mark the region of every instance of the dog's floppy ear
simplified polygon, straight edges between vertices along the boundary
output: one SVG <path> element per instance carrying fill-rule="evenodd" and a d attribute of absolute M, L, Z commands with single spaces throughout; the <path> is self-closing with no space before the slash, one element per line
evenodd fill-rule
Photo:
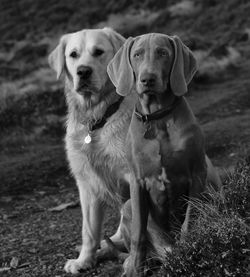
<path fill-rule="evenodd" d="M 60 40 L 59 44 L 57 46 L 51 53 L 48 58 L 48 62 L 51 68 L 55 70 L 57 74 L 57 79 L 59 79 L 62 74 L 65 67 L 65 48 L 67 39 L 67 35 L 64 35 Z"/>
<path fill-rule="evenodd" d="M 130 60 L 130 51 L 134 41 L 134 38 L 131 37 L 127 39 L 125 43 L 116 54 L 113 59 L 112 59 L 108 65 L 107 70 L 109 76 L 112 82 L 116 88 L 117 93 L 123 96 L 124 96 L 128 95 L 131 91 L 133 86 L 134 78 L 133 71 Z"/>
<path fill-rule="evenodd" d="M 175 95 L 180 96 L 186 93 L 187 91 L 187 86 L 192 79 L 197 69 L 197 63 L 195 58 L 193 54 L 189 48 L 183 44 L 179 37 L 175 36 L 171 37 L 170 36 L 174 49 L 174 60 L 172 68 L 170 75 L 170 85 L 172 90 Z"/>
<path fill-rule="evenodd" d="M 103 29 L 106 34 L 107 34 L 110 39 L 110 41 L 114 49 L 115 53 L 117 52 L 124 43 L 126 39 L 121 35 L 115 31 L 111 28 L 107 27 L 104 27 Z"/>

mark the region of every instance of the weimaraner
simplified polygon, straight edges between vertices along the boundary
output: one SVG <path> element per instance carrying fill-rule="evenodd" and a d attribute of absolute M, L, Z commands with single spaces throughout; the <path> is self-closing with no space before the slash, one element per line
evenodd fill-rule
<path fill-rule="evenodd" d="M 108 73 L 119 95 L 125 96 L 133 92 L 137 94 L 137 99 L 127 137 L 127 155 L 131 171 L 130 182 L 131 199 L 125 205 L 123 211 L 123 233 L 126 244 L 129 245 L 130 254 L 124 263 L 124 276 L 130 277 L 142 276 L 147 254 L 152 253 L 162 254 L 166 249 L 170 250 L 174 240 L 174 235 L 178 229 L 184 234 L 188 231 L 190 223 L 191 207 L 188 200 L 199 197 L 205 190 L 208 177 L 215 184 L 220 185 L 219 177 L 205 153 L 204 146 L 204 139 L 201 129 L 184 96 L 187 92 L 187 87 L 196 72 L 197 66 L 196 61 L 192 53 L 177 36 L 169 36 L 162 34 L 152 33 L 128 39 L 108 65 Z"/>

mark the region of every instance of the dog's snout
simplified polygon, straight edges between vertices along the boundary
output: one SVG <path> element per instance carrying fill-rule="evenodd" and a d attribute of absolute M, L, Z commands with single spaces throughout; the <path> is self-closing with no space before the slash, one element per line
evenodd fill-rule
<path fill-rule="evenodd" d="M 145 86 L 147 87 L 151 87 L 155 85 L 156 81 L 156 75 L 152 73 L 144 73 L 146 74 L 142 74 L 140 78 L 140 82 Z"/>
<path fill-rule="evenodd" d="M 82 66 L 84 65 L 80 66 L 77 69 L 77 74 L 80 78 L 87 79 L 91 76 L 92 72 L 93 71 L 91 67 L 87 66 Z"/>

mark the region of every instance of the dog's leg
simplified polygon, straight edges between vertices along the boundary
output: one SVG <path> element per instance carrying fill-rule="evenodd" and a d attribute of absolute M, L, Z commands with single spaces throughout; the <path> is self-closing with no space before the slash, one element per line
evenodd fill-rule
<path fill-rule="evenodd" d="M 110 238 L 106 237 L 105 238 L 101 243 L 101 249 L 97 251 L 97 259 L 100 261 L 104 259 L 118 258 L 119 260 L 124 262 L 124 261 L 129 255 L 130 244 L 131 234 L 130 228 L 131 222 L 131 200 L 128 200 L 123 206 L 121 210 L 121 217 L 120 221 L 119 226 L 116 233 Z"/>
<path fill-rule="evenodd" d="M 97 260 L 101 261 L 102 260 L 106 259 L 119 258 L 119 259 L 124 261 L 126 259 L 122 257 L 127 257 L 128 255 L 128 251 L 125 245 L 124 234 L 122 231 L 124 231 L 123 214 L 121 210 L 121 216 L 119 225 L 117 230 L 115 234 L 109 238 L 107 237 L 103 240 L 101 242 L 101 247 L 97 252 Z"/>
<path fill-rule="evenodd" d="M 74 274 L 78 274 L 82 270 L 95 266 L 96 259 L 95 255 L 98 248 L 100 244 L 101 228 L 103 219 L 104 211 L 104 206 L 102 201 L 97 196 L 94 191 L 89 191 L 86 188 L 90 187 L 90 185 L 80 181 L 78 181 L 78 186 L 79 190 L 82 213 L 82 246 L 79 257 L 76 259 L 68 260 L 64 268 L 66 272 Z"/>
<path fill-rule="evenodd" d="M 189 201 L 187 207 L 184 221 L 181 228 L 181 239 L 184 239 L 186 234 L 190 229 L 191 224 L 192 220 L 194 217 L 194 208 L 192 207 L 192 203 L 189 202 L 192 201 L 196 199 L 200 199 L 202 198 L 202 194 L 205 190 L 206 184 L 206 178 L 207 174 L 206 172 L 206 168 L 204 165 L 204 169 L 200 171 L 200 173 L 197 172 L 193 173 L 193 176 L 189 191 Z"/>
<path fill-rule="evenodd" d="M 132 213 L 131 234 L 130 255 L 125 261 L 123 265 L 124 269 L 124 276 L 128 277 L 132 277 L 143 276 L 144 263 L 145 263 L 147 251 L 147 223 L 149 210 L 148 209 L 148 194 L 143 180 L 137 180 L 134 178 L 130 185 L 131 203 Z"/>
<path fill-rule="evenodd" d="M 123 247 L 124 247 L 124 243 L 121 228 L 122 230 L 123 215 L 121 211 L 121 216 L 119 225 L 117 230 L 115 234 L 110 237 L 111 240 L 118 248 Z"/>
<path fill-rule="evenodd" d="M 205 190 L 206 181 L 213 184 L 214 189 L 221 191 L 220 190 L 222 189 L 222 185 L 220 177 L 216 169 L 206 154 L 205 157 L 205 161 L 206 167 L 205 165 L 204 170 L 199 173 L 196 173 L 194 177 L 193 178 L 189 196 L 191 200 L 195 198 L 201 198 L 201 195 Z M 188 203 L 184 222 L 182 225 L 182 233 L 181 238 L 183 239 L 185 235 L 188 231 L 190 227 L 190 222 L 192 218 L 192 212 L 193 208 L 191 203 Z"/>
<path fill-rule="evenodd" d="M 127 243 L 126 237 L 127 237 L 125 233 L 126 233 L 127 226 L 126 221 L 130 210 L 130 215 L 132 210 L 127 208 L 130 207 L 130 203 L 128 206 L 128 199 L 130 199 L 130 190 L 129 186 L 130 178 L 130 174 L 125 174 L 123 179 L 119 180 L 119 192 L 121 196 L 122 204 L 123 202 L 122 207 L 120 211 L 120 220 L 119 225 L 115 233 L 110 238 L 110 239 L 115 246 L 117 250 L 124 252 L 127 252 L 129 248 L 130 243 Z M 101 248 L 99 252 L 100 253 L 101 252 L 105 253 L 106 252 L 110 252 L 111 250 L 110 244 L 107 243 L 107 239 L 105 239 L 101 241 Z M 125 212 L 125 217 L 124 215 Z"/>
<path fill-rule="evenodd" d="M 117 248 L 121 251 L 125 251 L 125 247 L 124 242 L 122 231 L 123 225 L 123 214 L 122 209 L 120 215 L 120 220 L 119 225 L 115 233 L 110 238 L 110 239 L 116 247 Z M 109 247 L 106 239 L 105 239 L 101 241 L 101 249 L 105 249 L 105 248 Z"/>
<path fill-rule="evenodd" d="M 213 165 L 211 161 L 206 154 L 205 158 L 207 167 L 207 178 L 208 182 L 212 183 L 213 187 L 217 190 L 220 190 L 222 187 L 222 183 L 219 175 L 216 168 Z"/>
<path fill-rule="evenodd" d="M 191 205 L 189 202 L 188 204 L 185 215 L 185 219 L 182 225 L 181 230 L 181 240 L 183 240 L 184 239 L 186 234 L 187 234 L 190 224 L 190 217 Z"/>
<path fill-rule="evenodd" d="M 213 186 L 215 190 L 219 190 L 221 193 L 222 196 L 223 194 L 222 189 L 222 185 L 220 177 L 216 169 L 213 165 L 211 161 L 206 154 L 205 159 L 207 170 L 207 182 L 213 185 Z M 190 220 L 192 217 L 192 204 L 188 202 L 188 206 L 186 212 L 184 223 L 182 224 L 181 235 L 181 239 L 184 239 L 185 235 L 188 231 L 190 227 Z M 200 187 L 201 180 L 197 178 L 194 182 L 198 185 L 196 185 L 197 188 L 195 193 L 191 193 L 190 197 L 192 198 L 197 197 L 195 198 L 200 198 L 200 194 L 205 190 Z M 203 183 L 205 183 L 206 182 L 204 179 L 206 178 L 203 178 Z"/>

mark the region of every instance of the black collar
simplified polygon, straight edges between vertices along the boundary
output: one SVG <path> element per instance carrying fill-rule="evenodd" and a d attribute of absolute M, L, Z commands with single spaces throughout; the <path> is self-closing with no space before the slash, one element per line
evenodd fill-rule
<path fill-rule="evenodd" d="M 156 112 L 149 114 L 146 115 L 141 113 L 135 107 L 135 114 L 138 119 L 144 123 L 147 123 L 153 120 L 157 120 L 162 118 L 170 114 L 180 102 L 180 101 L 182 98 L 183 97 L 178 97 L 176 96 L 173 102 L 169 107 L 158 110 Z"/>
<path fill-rule="evenodd" d="M 121 103 L 123 101 L 124 97 L 120 97 L 118 101 L 110 105 L 107 109 L 105 113 L 102 118 L 94 122 L 94 124 L 90 123 L 89 123 L 88 127 L 90 133 L 91 132 L 95 130 L 103 127 L 107 121 L 108 118 L 112 115 L 118 110 Z"/>

